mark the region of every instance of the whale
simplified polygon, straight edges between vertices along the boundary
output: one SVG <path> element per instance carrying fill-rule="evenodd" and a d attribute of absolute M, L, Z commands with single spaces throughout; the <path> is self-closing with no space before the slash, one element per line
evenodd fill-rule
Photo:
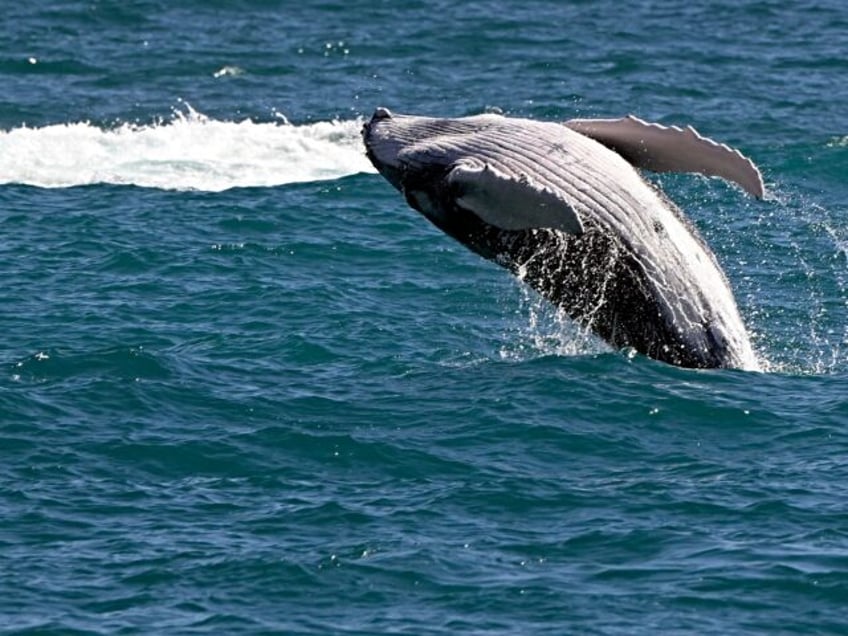
<path fill-rule="evenodd" d="M 402 194 L 408 204 L 454 240 L 508 270 L 580 325 L 597 335 L 617 350 L 634 351 L 667 364 L 696 369 L 730 368 L 755 371 L 762 370 L 727 277 L 696 227 L 658 186 L 644 178 L 641 171 L 697 173 L 726 180 L 753 197 L 762 198 L 766 192 L 759 168 L 740 151 L 702 136 L 693 128 L 650 123 L 632 115 L 615 119 L 575 119 L 564 121 L 542 121 L 492 114 L 447 118 L 400 114 L 380 106 L 362 128 L 366 155 L 380 174 Z"/>

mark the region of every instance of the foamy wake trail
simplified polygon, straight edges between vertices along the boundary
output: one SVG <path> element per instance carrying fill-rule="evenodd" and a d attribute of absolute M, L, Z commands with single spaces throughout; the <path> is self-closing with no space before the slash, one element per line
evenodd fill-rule
<path fill-rule="evenodd" d="M 18 183 L 48 188 L 56 188 L 99 183 L 130 184 L 146 187 L 179 190 L 221 191 L 236 187 L 267 186 L 331 179 L 361 172 L 375 172 L 365 155 L 360 136 L 362 119 L 291 125 L 283 120 L 279 123 L 231 122 L 211 119 L 189 108 L 185 113 L 177 112 L 170 121 L 152 125 L 125 124 L 111 129 L 102 129 L 87 123 L 68 123 L 35 128 L 22 127 L 0 132 L 0 184 Z"/>

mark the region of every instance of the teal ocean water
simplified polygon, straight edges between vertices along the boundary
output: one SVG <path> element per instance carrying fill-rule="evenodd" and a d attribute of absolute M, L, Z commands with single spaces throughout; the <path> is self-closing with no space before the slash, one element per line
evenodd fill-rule
<path fill-rule="evenodd" d="M 0 27 L 0 332 L 0 634 L 848 634 L 848 57 L 848 14 L 842 1 L 802 2 L 365 2 L 37 0 L 5 6 Z M 586 336 L 506 273 L 430 227 L 369 165 L 358 132 L 376 105 L 408 113 L 459 116 L 490 111 L 547 120 L 636 114 L 654 122 L 695 126 L 701 133 L 740 148 L 761 166 L 770 194 L 759 202 L 722 182 L 689 175 L 653 176 L 694 221 L 719 256 L 767 373 L 686 370 L 612 350 Z"/>

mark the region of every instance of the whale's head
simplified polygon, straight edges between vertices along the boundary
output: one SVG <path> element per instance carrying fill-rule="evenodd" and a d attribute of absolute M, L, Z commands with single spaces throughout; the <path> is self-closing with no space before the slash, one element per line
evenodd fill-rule
<path fill-rule="evenodd" d="M 481 115 L 459 119 L 447 119 L 396 114 L 385 108 L 381 107 L 376 109 L 370 120 L 364 125 L 362 133 L 368 157 L 381 174 L 393 185 L 402 192 L 426 180 L 432 179 L 436 173 L 447 171 L 470 150 L 469 146 L 473 144 L 473 136 L 502 117 L 495 115 Z"/>
<path fill-rule="evenodd" d="M 456 175 L 455 168 L 475 152 L 475 135 L 503 118 L 496 115 L 481 115 L 459 119 L 450 119 L 397 114 L 381 107 L 376 109 L 370 120 L 363 127 L 362 134 L 368 158 L 383 177 L 406 197 L 407 203 L 444 231 L 467 244 L 471 234 L 478 234 L 490 225 L 455 205 L 462 193 L 455 178 L 448 178 L 450 174 Z"/>

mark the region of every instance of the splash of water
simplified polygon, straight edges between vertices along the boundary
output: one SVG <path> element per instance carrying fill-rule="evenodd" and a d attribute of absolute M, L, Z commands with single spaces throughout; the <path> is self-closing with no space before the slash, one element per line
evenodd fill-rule
<path fill-rule="evenodd" d="M 746 317 L 765 372 L 813 375 L 843 372 L 847 361 L 845 353 L 848 348 L 848 279 L 845 266 L 848 261 L 848 237 L 844 223 L 837 221 L 839 212 L 828 209 L 801 193 L 777 187 L 772 202 L 773 208 L 766 209 L 755 221 L 755 230 L 748 233 L 751 243 L 745 248 L 756 257 L 742 259 L 732 265 L 747 308 Z M 764 290 L 779 288 L 779 293 Z M 794 219 L 789 225 L 785 219 Z"/>
<path fill-rule="evenodd" d="M 574 321 L 562 310 L 556 307 L 530 288 L 516 280 L 520 301 L 515 313 L 518 319 L 510 328 L 518 333 L 506 337 L 507 343 L 498 351 L 501 359 L 518 361 L 544 356 L 572 356 L 595 355 L 612 351 L 611 347 L 597 336 L 588 328 L 580 325 Z"/>
<path fill-rule="evenodd" d="M 185 104 L 185 110 L 176 111 L 171 120 L 151 125 L 124 124 L 110 129 L 103 129 L 86 122 L 57 124 L 36 128 L 22 127 L 0 132 L 0 184 L 16 183 L 48 188 L 57 188 L 100 183 L 129 185 L 176 190 L 222 191 L 234 187 L 271 186 L 336 178 L 357 173 L 374 171 L 364 154 L 360 133 L 363 120 L 327 121 L 292 126 L 282 117 L 278 122 L 258 123 L 248 119 L 237 122 L 210 119 Z"/>

